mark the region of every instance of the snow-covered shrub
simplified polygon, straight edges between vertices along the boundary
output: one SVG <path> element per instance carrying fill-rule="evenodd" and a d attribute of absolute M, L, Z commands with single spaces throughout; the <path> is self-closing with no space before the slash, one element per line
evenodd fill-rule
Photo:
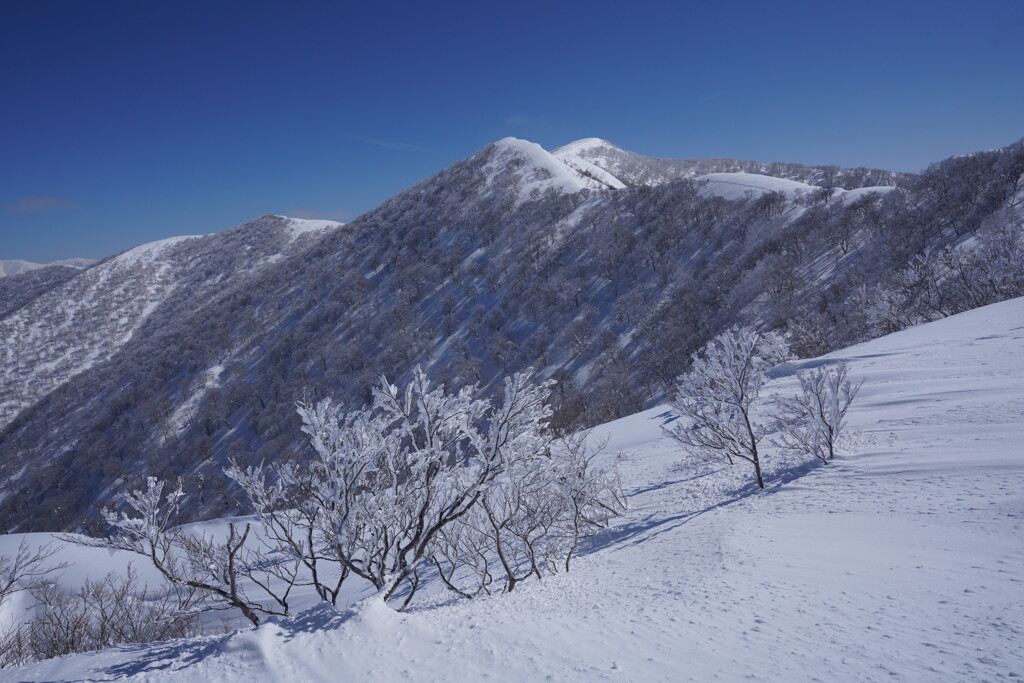
<path fill-rule="evenodd" d="M 485 590 L 499 571 L 507 591 L 542 565 L 567 565 L 580 539 L 622 507 L 615 478 L 594 466 L 584 447 L 558 448 L 549 429 L 551 381 L 535 383 L 529 370 L 506 378 L 501 402 L 482 399 L 479 387 L 470 386 L 453 393 L 430 383 L 421 367 L 417 368 L 404 390 L 382 379 L 371 408 L 343 413 L 326 400 L 314 405 L 302 403 L 298 409 L 314 455 L 308 465 L 281 463 L 266 467 L 232 467 L 227 474 L 242 486 L 279 550 L 306 567 L 322 600 L 335 603 L 342 582 L 351 574 L 371 582 L 385 599 L 401 597 L 400 610 L 409 603 L 426 573 L 436 569 L 447 586 L 465 595 L 472 594 L 455 586 L 455 574 L 461 567 L 473 568 L 481 586 L 471 592 Z M 336 571 L 324 573 L 323 565 L 333 564 Z"/>
<path fill-rule="evenodd" d="M 760 333 L 747 327 L 734 327 L 712 339 L 694 356 L 690 370 L 679 378 L 671 405 L 681 418 L 678 424 L 666 430 L 667 434 L 679 442 L 688 455 L 704 459 L 723 460 L 731 465 L 737 460 L 744 460 L 752 464 L 758 486 L 764 488 L 761 466 L 761 455 L 758 445 L 769 430 L 769 424 L 756 421 L 752 411 L 768 370 L 790 356 L 785 339 L 775 332 Z"/>
<path fill-rule="evenodd" d="M 104 516 L 111 529 L 110 535 L 103 539 L 67 538 L 72 542 L 129 551 L 146 557 L 183 599 L 182 610 L 196 610 L 236 608 L 255 626 L 261 622 L 260 614 L 286 616 L 288 612 L 287 598 L 297 579 L 297 563 L 276 561 L 248 543 L 252 525 L 239 526 L 233 522 L 228 525 L 228 537 L 224 540 L 191 535 L 177 525 L 180 502 L 184 494 L 180 483 L 165 496 L 164 482 L 149 476 L 146 489 L 122 493 L 121 497 L 126 509 L 119 512 L 107 510 Z M 246 586 L 259 590 L 261 599 L 249 597 Z"/>
<path fill-rule="evenodd" d="M 449 588 L 468 598 L 481 592 L 489 593 L 495 582 L 503 591 L 512 591 L 518 583 L 533 576 L 539 579 L 547 574 L 568 570 L 582 539 L 606 527 L 611 517 L 621 513 L 625 505 L 618 479 L 614 472 L 598 467 L 595 461 L 604 446 L 590 447 L 585 433 L 549 443 L 544 450 L 520 454 L 481 495 L 478 505 L 439 535 L 439 542 L 430 559 Z M 460 585 L 455 575 L 461 568 L 467 579 Z"/>
<path fill-rule="evenodd" d="M 843 362 L 833 367 L 821 367 L 797 374 L 801 390 L 799 394 L 776 398 L 778 408 L 776 425 L 779 435 L 772 440 L 773 445 L 789 450 L 808 454 L 826 464 L 833 459 L 846 426 L 845 415 L 860 389 L 862 382 L 853 383 L 848 379 L 849 365 Z"/>

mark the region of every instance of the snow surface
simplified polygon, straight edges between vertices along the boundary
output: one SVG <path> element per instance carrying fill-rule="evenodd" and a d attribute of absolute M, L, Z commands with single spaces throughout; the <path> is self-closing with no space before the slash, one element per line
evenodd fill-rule
<path fill-rule="evenodd" d="M 851 190 L 847 190 L 839 188 L 833 190 L 834 194 L 839 196 L 843 201 L 849 203 L 869 195 L 884 195 L 896 189 L 894 186 L 871 186 L 867 187 L 857 188 Z"/>
<path fill-rule="evenodd" d="M 589 179 L 597 181 L 598 183 L 611 189 L 622 189 L 626 187 L 624 183 L 607 171 L 599 166 L 574 154 L 561 154 L 556 152 L 551 154 L 557 159 L 577 173 Z"/>
<path fill-rule="evenodd" d="M 768 489 L 757 493 L 745 468 L 686 461 L 660 429 L 673 416 L 659 407 L 597 428 L 592 438 L 609 437 L 608 454 L 617 453 L 631 508 L 612 529 L 594 540 L 569 573 L 522 585 L 514 593 L 470 601 L 449 601 L 442 593 L 399 615 L 371 597 L 340 613 L 324 607 L 237 633 L 169 643 L 121 647 L 0 672 L 0 680 L 36 681 L 109 680 L 297 681 L 378 680 L 568 680 L 585 681 L 740 680 L 1003 680 L 1024 675 L 1024 367 L 1024 299 L 1017 299 L 914 328 L 819 358 L 781 365 L 766 393 L 793 392 L 796 370 L 847 359 L 853 377 L 866 380 L 849 417 L 855 436 L 835 464 L 815 467 L 768 449 L 766 454 Z"/>
<path fill-rule="evenodd" d="M 603 139 L 591 137 L 578 140 L 567 144 L 552 151 L 552 154 L 558 157 L 572 155 L 578 155 L 595 149 L 608 147 L 617 149 L 613 144 Z"/>
<path fill-rule="evenodd" d="M 806 193 L 820 188 L 796 181 L 769 176 L 742 172 L 736 173 L 716 173 L 697 176 L 694 180 L 701 186 L 700 191 L 704 196 L 717 196 L 731 200 L 742 199 L 751 194 L 756 197 L 771 192 L 779 192 L 791 199 L 797 198 Z"/>
<path fill-rule="evenodd" d="M 701 184 L 700 191 L 704 196 L 717 196 L 731 200 L 743 199 L 749 196 L 757 197 L 770 192 L 778 192 L 783 194 L 789 199 L 797 199 L 809 192 L 821 190 L 821 187 L 783 178 L 743 172 L 731 172 L 727 173 L 716 173 L 697 176 L 694 180 Z M 849 190 L 833 187 L 832 196 L 846 203 L 871 195 L 883 195 L 896 189 L 891 186 L 872 186 Z"/>
<path fill-rule="evenodd" d="M 485 172 L 488 184 L 492 183 L 497 176 L 509 172 L 511 160 L 516 160 L 522 163 L 511 171 L 519 177 L 519 192 L 521 201 L 538 196 L 550 190 L 573 194 L 584 189 L 600 189 L 608 187 L 605 182 L 589 178 L 556 158 L 538 144 L 512 137 L 507 137 L 494 143 L 494 155 Z"/>
<path fill-rule="evenodd" d="M 138 264 L 158 261 L 162 256 L 162 252 L 185 241 L 203 237 L 207 235 L 186 235 L 177 236 L 142 244 L 128 250 L 117 256 L 108 263 L 116 262 L 121 266 L 132 266 Z"/>
<path fill-rule="evenodd" d="M 309 233 L 322 231 L 335 228 L 344 224 L 336 221 L 321 219 L 303 219 L 279 216 L 287 221 L 287 226 L 291 233 L 291 239 L 295 239 L 301 235 Z"/>
<path fill-rule="evenodd" d="M 0 260 L 0 277 L 12 276 L 54 265 L 63 265 L 81 269 L 95 262 L 93 259 L 81 258 L 71 258 L 43 264 L 16 259 L 12 260 Z"/>

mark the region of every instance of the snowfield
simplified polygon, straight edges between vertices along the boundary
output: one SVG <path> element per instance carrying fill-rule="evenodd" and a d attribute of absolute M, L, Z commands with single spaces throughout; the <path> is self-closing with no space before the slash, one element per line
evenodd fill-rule
<path fill-rule="evenodd" d="M 123 647 L 0 671 L 0 681 L 199 680 L 206 681 L 497 680 L 659 681 L 664 680 L 1006 680 L 1024 676 L 1024 307 L 1019 298 L 907 330 L 819 358 L 780 366 L 762 395 L 795 391 L 795 370 L 846 359 L 864 386 L 849 415 L 853 437 L 836 463 L 817 467 L 770 450 L 766 455 L 768 488 L 758 493 L 746 467 L 686 461 L 660 429 L 672 416 L 662 407 L 600 426 L 591 438 L 608 438 L 608 457 L 617 457 L 631 508 L 578 559 L 571 573 L 522 584 L 513 594 L 456 602 L 438 590 L 401 615 L 371 597 L 340 613 L 323 606 L 255 629 L 186 641 Z"/>
<path fill-rule="evenodd" d="M 735 172 L 737 173 L 715 173 L 699 176 L 693 179 L 699 184 L 701 193 L 706 196 L 717 196 L 730 200 L 742 199 L 747 196 L 757 197 L 770 192 L 780 192 L 790 199 L 795 199 L 818 188 L 801 182 L 752 173 Z"/>

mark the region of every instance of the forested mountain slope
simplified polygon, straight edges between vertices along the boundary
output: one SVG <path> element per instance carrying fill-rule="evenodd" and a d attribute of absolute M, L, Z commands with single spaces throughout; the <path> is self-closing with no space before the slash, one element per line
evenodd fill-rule
<path fill-rule="evenodd" d="M 534 144 L 507 138 L 426 180 L 341 228 L 310 232 L 292 243 L 285 219 L 270 216 L 222 234 L 159 246 L 160 256 L 138 260 L 144 275 L 100 278 L 128 254 L 95 267 L 0 320 L 18 352 L 8 354 L 0 391 L 17 414 L 0 434 L 0 474 L 7 483 L 0 506 L 0 521 L 9 528 L 62 528 L 86 524 L 111 498 L 114 483 L 152 473 L 167 478 L 185 475 L 190 509 L 201 518 L 235 509 L 220 470 L 229 458 L 249 462 L 304 455 L 293 402 L 328 395 L 359 405 L 381 373 L 396 380 L 420 363 L 439 381 L 490 385 L 503 374 L 531 366 L 558 380 L 556 425 L 568 429 L 632 413 L 662 398 L 695 349 L 723 328 L 740 321 L 788 330 L 801 353 L 816 354 L 917 322 L 1005 298 L 1015 291 L 1014 259 L 1004 259 L 981 290 L 960 274 L 990 267 L 970 254 L 999 252 L 1018 238 L 1024 145 L 951 159 L 917 176 L 714 160 L 706 163 L 650 159 L 619 150 L 602 141 L 583 141 L 549 153 Z M 66 340 L 79 319 L 107 331 L 72 344 Z"/>

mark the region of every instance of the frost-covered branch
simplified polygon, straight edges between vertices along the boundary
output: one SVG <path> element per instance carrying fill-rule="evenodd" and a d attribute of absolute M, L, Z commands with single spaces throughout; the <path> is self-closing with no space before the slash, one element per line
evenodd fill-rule
<path fill-rule="evenodd" d="M 846 412 L 856 397 L 863 381 L 853 383 L 848 379 L 849 365 L 843 362 L 831 368 L 821 367 L 797 374 L 801 390 L 799 394 L 776 398 L 778 409 L 776 427 L 780 434 L 771 441 L 778 447 L 808 454 L 827 464 L 836 455 L 836 447 L 844 432 Z"/>
<path fill-rule="evenodd" d="M 788 347 L 783 337 L 775 333 L 759 333 L 750 328 L 734 327 L 712 339 L 694 356 L 690 370 L 679 379 L 671 405 L 681 418 L 680 423 L 665 432 L 680 443 L 686 453 L 697 458 L 723 460 L 732 465 L 737 459 L 746 460 L 753 465 L 758 486 L 764 489 L 759 444 L 768 431 L 767 426 L 756 421 L 752 413 L 768 370 L 789 357 Z"/>

